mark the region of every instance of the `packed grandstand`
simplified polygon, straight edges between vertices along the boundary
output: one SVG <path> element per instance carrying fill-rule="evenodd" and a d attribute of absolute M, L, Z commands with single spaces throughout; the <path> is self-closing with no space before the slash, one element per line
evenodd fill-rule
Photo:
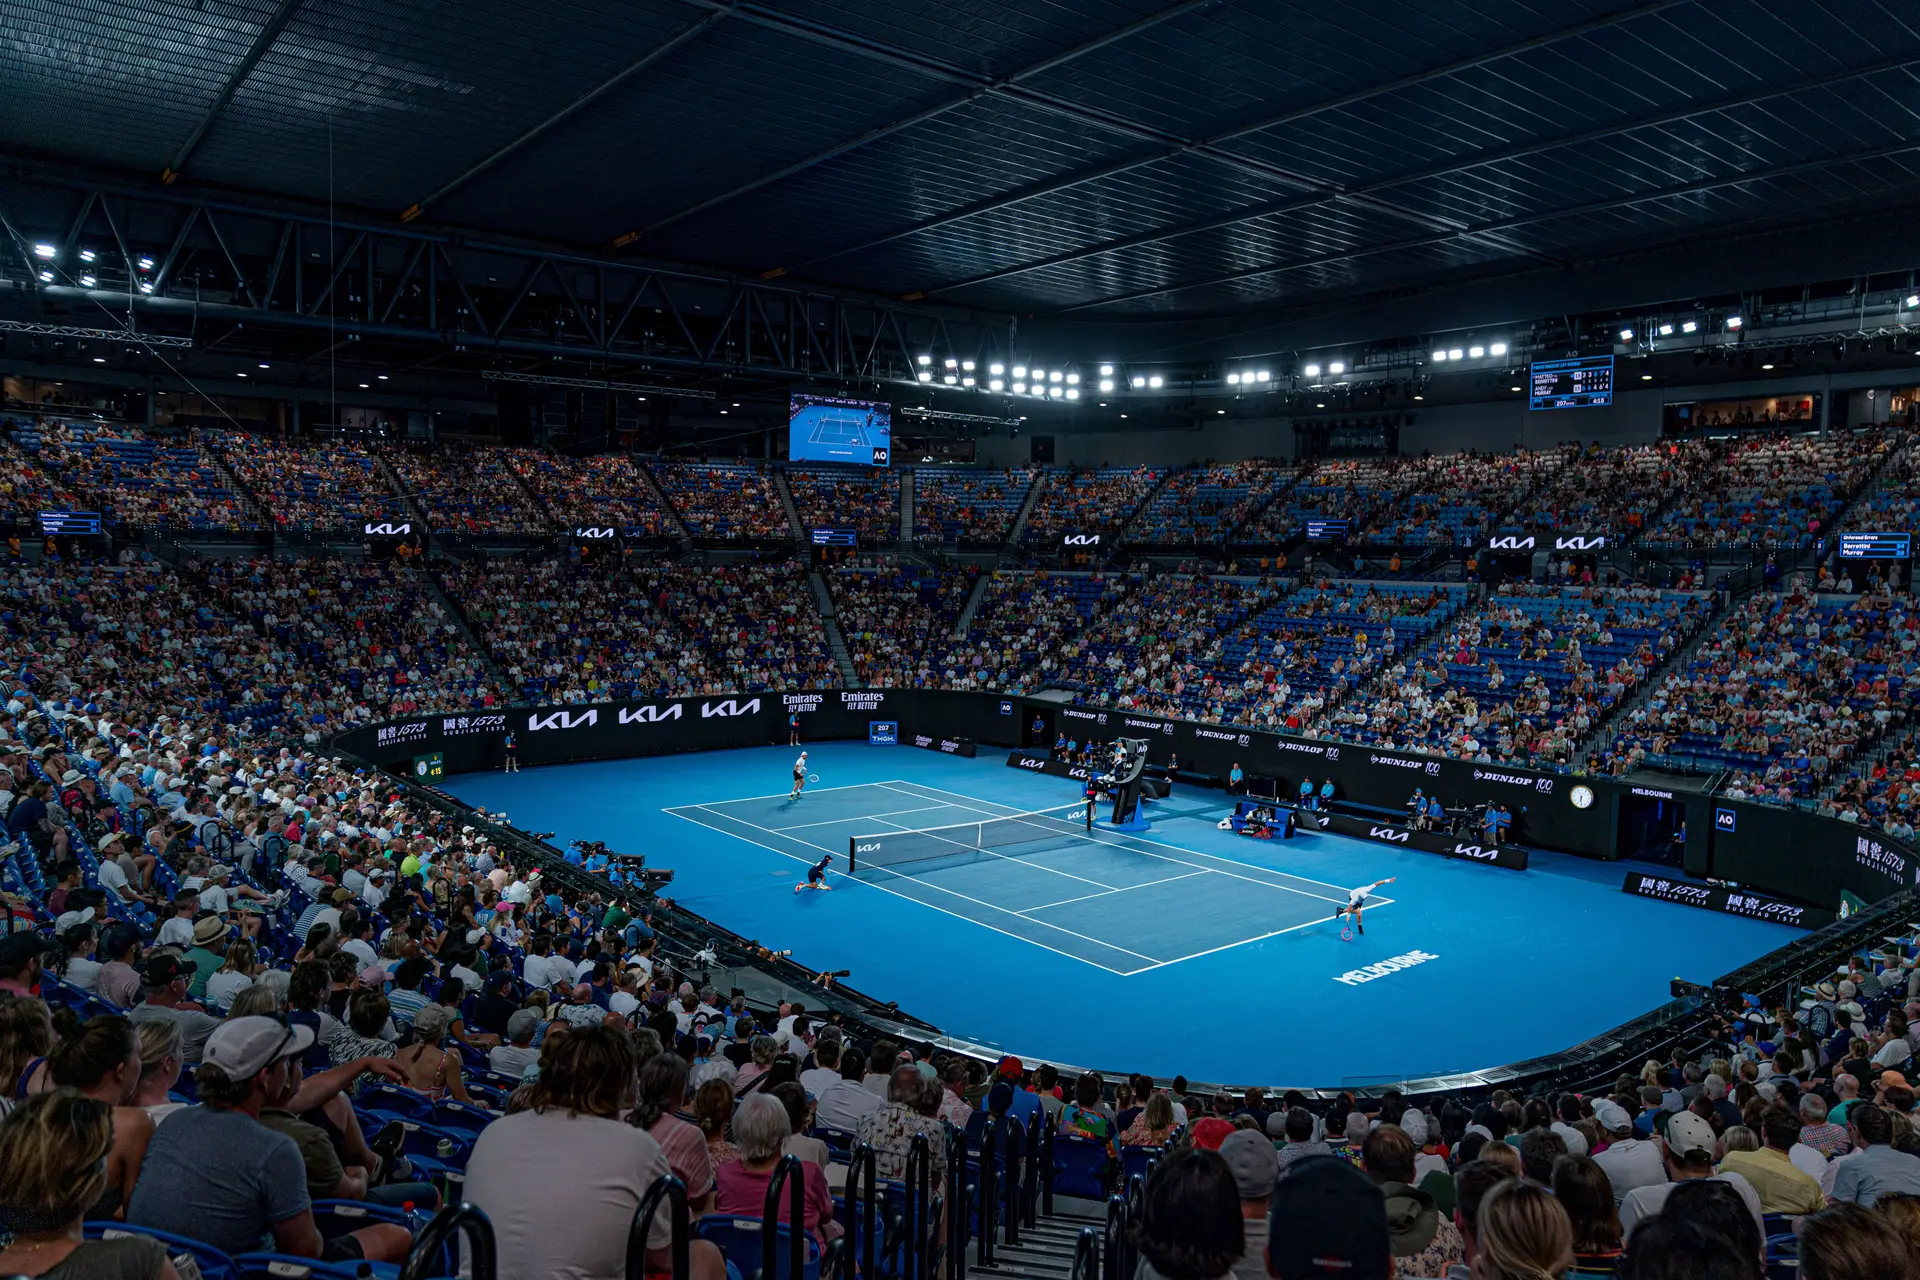
<path fill-rule="evenodd" d="M 564 858 L 331 749 L 337 731 L 418 711 L 480 713 L 516 705 L 845 686 L 1069 693 L 1080 702 L 1429 755 L 1599 775 L 1665 767 L 1756 798 L 1911 837 L 1920 794 L 1909 692 L 1920 636 L 1902 583 L 1811 554 L 1840 526 L 1913 510 L 1911 454 L 1893 430 L 1549 452 L 1182 468 L 921 469 L 902 475 L 481 448 L 365 447 L 219 435 L 152 438 L 133 426 L 17 418 L 7 424 L 4 494 L 18 527 L 48 503 L 102 511 L 119 539 L 13 538 L 0 583 L 11 686 L 0 726 L 9 844 L 0 877 L 0 1271 L 57 1248 L 65 1276 L 253 1276 L 287 1254 L 329 1278 L 365 1264 L 451 1265 L 420 1232 L 442 1202 L 478 1206 L 505 1276 L 621 1275 L 635 1203 L 658 1174 L 677 1176 L 701 1233 L 676 1265 L 664 1209 L 631 1266 L 712 1279 L 761 1267 L 758 1227 L 777 1169 L 793 1188 L 810 1274 L 927 1276 L 1033 1212 L 1028 1194 L 1117 1201 L 1132 1227 L 1104 1245 L 1165 1280 L 1321 1275 L 1330 1256 L 1355 1278 L 1716 1275 L 1911 1280 L 1920 1250 L 1920 1151 L 1913 1084 L 1920 1011 L 1913 927 L 1860 948 L 1757 1034 L 1744 1022 L 1584 1090 L 1297 1091 L 1094 1073 L 965 1052 L 799 1000 L 769 1008 L 696 983 L 690 923 L 594 856 Z M 1705 554 L 1657 573 L 1571 559 L 1492 583 L 1467 571 L 1494 535 L 1562 527 L 1759 553 L 1738 585 Z M 373 510 L 411 513 L 464 554 L 370 559 L 208 536 L 322 529 L 346 536 Z M 794 550 L 802 528 L 826 520 L 858 530 L 860 555 L 815 566 Z M 1300 541 L 1305 519 L 1347 519 L 1365 576 Z M 642 550 L 583 556 L 565 532 L 590 514 L 626 529 Z M 867 1240 L 856 1171 L 873 1160 L 883 1229 Z M 1106 537 L 1096 563 L 1049 554 L 1067 531 Z M 914 1218 L 912 1179 L 924 1173 L 945 1204 Z"/>

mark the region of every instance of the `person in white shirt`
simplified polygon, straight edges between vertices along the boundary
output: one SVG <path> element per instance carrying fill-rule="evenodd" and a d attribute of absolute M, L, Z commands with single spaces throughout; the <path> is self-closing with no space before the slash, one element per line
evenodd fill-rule
<path fill-rule="evenodd" d="M 1620 1204 L 1628 1193 L 1639 1187 L 1660 1185 L 1667 1182 L 1667 1173 L 1660 1150 L 1653 1140 L 1635 1138 L 1632 1119 L 1622 1107 L 1608 1099 L 1602 1099 L 1594 1105 L 1594 1117 L 1609 1138 L 1610 1145 L 1591 1156 L 1606 1174 L 1612 1186 L 1616 1204 Z"/>
<path fill-rule="evenodd" d="M 181 889 L 173 898 L 174 915 L 161 924 L 155 940 L 155 947 L 177 947 L 183 952 L 192 946 L 193 927 L 194 917 L 199 909 L 198 896 L 192 890 Z"/>
<path fill-rule="evenodd" d="M 799 1082 L 809 1095 L 818 1100 L 827 1089 L 841 1080 L 840 1064 L 843 1048 L 841 1040 L 835 1034 L 831 1039 L 824 1033 L 813 1047 L 813 1054 L 817 1065 L 799 1073 Z"/>
<path fill-rule="evenodd" d="M 856 1052 L 843 1053 L 841 1078 L 818 1094 L 815 1112 L 815 1125 L 850 1132 L 856 1130 L 861 1120 L 884 1106 L 884 1100 L 863 1085 L 864 1063 Z"/>
<path fill-rule="evenodd" d="M 547 990 L 570 973 L 572 967 L 564 959 L 560 959 L 561 970 L 554 967 L 555 958 L 550 955 L 551 940 L 545 934 L 534 936 L 523 962 L 522 978 L 530 990 Z"/>
<path fill-rule="evenodd" d="M 1762 1239 L 1767 1235 L 1759 1197 L 1751 1183 L 1737 1172 L 1714 1174 L 1713 1159 L 1716 1141 L 1710 1123 L 1687 1111 L 1670 1117 L 1664 1140 L 1656 1140 L 1662 1149 L 1664 1166 L 1670 1181 L 1635 1187 L 1619 1203 L 1619 1215 L 1623 1240 L 1629 1240 L 1636 1227 L 1661 1212 L 1675 1186 L 1684 1181 L 1711 1178 L 1731 1185 L 1751 1212 Z"/>
<path fill-rule="evenodd" d="M 1580 1130 L 1574 1127 L 1574 1123 L 1580 1119 L 1580 1100 L 1573 1093 L 1561 1094 L 1557 1102 L 1557 1118 L 1550 1126 L 1550 1131 L 1561 1137 L 1570 1155 L 1587 1155 L 1589 1150 L 1588 1140 Z"/>
<path fill-rule="evenodd" d="M 489 1068 L 495 1072 L 516 1080 L 522 1078 L 528 1070 L 538 1064 L 540 1051 L 531 1045 L 540 1021 L 538 1009 L 527 1008 L 515 1011 L 507 1021 L 507 1043 L 492 1048 L 489 1052 Z"/>

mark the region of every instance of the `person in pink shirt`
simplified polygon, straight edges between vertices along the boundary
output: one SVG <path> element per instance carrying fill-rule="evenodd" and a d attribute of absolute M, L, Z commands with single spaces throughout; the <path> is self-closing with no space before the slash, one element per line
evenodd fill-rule
<path fill-rule="evenodd" d="M 778 1099 L 766 1094 L 752 1094 L 742 1099 L 735 1113 L 732 1128 L 740 1159 L 723 1164 L 716 1175 L 716 1206 L 719 1213 L 758 1217 L 764 1210 L 768 1187 L 791 1130 L 787 1110 Z M 842 1233 L 842 1226 L 833 1220 L 833 1202 L 822 1166 L 802 1159 L 798 1164 L 802 1190 L 802 1225 L 821 1248 Z M 792 1222 L 791 1189 L 783 1185 L 779 1197 L 778 1217 L 780 1222 Z"/>

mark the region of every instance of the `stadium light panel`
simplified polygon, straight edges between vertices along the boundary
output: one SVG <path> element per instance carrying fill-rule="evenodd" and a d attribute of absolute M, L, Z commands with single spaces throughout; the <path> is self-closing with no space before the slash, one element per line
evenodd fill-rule
<path fill-rule="evenodd" d="M 1112 364 L 1104 363 L 1100 367 L 1100 374 L 1104 377 L 1114 375 L 1115 368 Z M 1916 305 L 1911 302 L 1910 305 Z"/>
<path fill-rule="evenodd" d="M 943 382 L 947 385 L 954 385 L 958 382 L 957 375 L 949 373 L 943 376 Z"/>
<path fill-rule="evenodd" d="M 1063 381 L 1064 375 L 1062 371 L 1058 370 L 1053 370 L 1048 373 L 1048 381 L 1055 383 L 1059 383 Z"/>
<path fill-rule="evenodd" d="M 49 270 L 43 270 L 38 273 L 38 278 L 44 283 L 51 283 L 54 278 L 53 272 Z"/>
<path fill-rule="evenodd" d="M 1681 327 L 1683 333 L 1687 334 L 1691 334 L 1697 331 L 1698 326 L 1696 322 L 1690 320 L 1683 323 Z"/>
<path fill-rule="evenodd" d="M 139 269 L 143 271 L 150 270 L 154 267 L 154 260 L 150 257 L 144 256 L 139 259 L 137 264 Z"/>
<path fill-rule="evenodd" d="M 267 362 L 259 362 L 258 367 L 262 369 L 266 369 L 270 368 L 270 364 Z M 384 378 L 386 375 L 380 375 Z"/>
<path fill-rule="evenodd" d="M 1148 386 L 1155 389 L 1163 387 L 1164 383 L 1164 378 L 1160 375 L 1153 375 L 1148 378 Z"/>
<path fill-rule="evenodd" d="M 989 374 L 997 377 L 1003 375 L 1006 371 L 1004 365 L 999 362 L 995 362 L 989 365 Z"/>
<path fill-rule="evenodd" d="M 1623 327 L 1619 332 L 1619 339 L 1623 342 L 1629 342 L 1633 340 L 1635 336 L 1635 331 L 1630 327 Z"/>
<path fill-rule="evenodd" d="M 1742 328 L 1743 324 L 1743 317 L 1736 315 L 1727 317 L 1725 321 L 1725 325 L 1728 330 L 1736 331 Z"/>
<path fill-rule="evenodd" d="M 1069 400 L 1077 400 L 1079 397 L 1079 389 L 1070 387 L 1066 391 L 1065 398 Z"/>
<path fill-rule="evenodd" d="M 1448 361 L 1457 361 L 1464 358 L 1464 351 L 1460 348 L 1449 348 L 1447 354 Z"/>
<path fill-rule="evenodd" d="M 1486 353 L 1485 347 L 1480 345 L 1476 345 L 1470 348 L 1469 353 L 1470 357 L 1477 359 L 1482 358 Z"/>
<path fill-rule="evenodd" d="M 976 367 L 975 361 L 969 359 L 962 362 L 961 367 L 963 371 L 968 372 L 974 371 Z"/>
<path fill-rule="evenodd" d="M 925 383 L 932 382 L 933 375 L 930 371 L 922 369 L 917 376 L 919 381 Z"/>
<path fill-rule="evenodd" d="M 997 392 L 1002 391 L 1005 385 L 1004 380 L 999 378 L 992 378 L 989 382 L 989 390 Z"/>
<path fill-rule="evenodd" d="M 96 277 L 91 274 L 84 274 L 79 277 L 79 283 L 84 287 L 92 288 L 96 282 Z"/>
<path fill-rule="evenodd" d="M 1909 308 L 1920 308 L 1920 294 L 1909 294 L 1905 300 L 1905 305 Z"/>
<path fill-rule="evenodd" d="M 57 255 L 57 247 L 50 243 L 42 242 L 34 244 L 34 255 L 41 260 L 51 260 Z"/>
<path fill-rule="evenodd" d="M 1081 375 L 1076 372 L 1067 374 L 1066 381 L 1069 385 L 1078 385 L 1081 380 Z"/>
<path fill-rule="evenodd" d="M 955 358 L 949 357 L 944 360 L 944 367 L 950 370 L 958 368 L 958 362 Z"/>
<path fill-rule="evenodd" d="M 962 380 L 962 385 L 970 387 L 976 385 L 976 379 L 971 375 L 963 375 Z"/>
<path fill-rule="evenodd" d="M 1447 358 L 1447 353 L 1445 349 L 1436 349 L 1432 352 L 1431 359 L 1435 362 L 1445 362 Z"/>
<path fill-rule="evenodd" d="M 1102 392 L 1110 392 L 1114 390 L 1114 381 L 1110 378 L 1103 378 L 1099 385 Z"/>
<path fill-rule="evenodd" d="M 918 363 L 923 366 L 931 365 L 932 357 L 927 354 L 922 354 L 918 356 Z"/>
<path fill-rule="evenodd" d="M 1329 362 L 1328 369 L 1329 373 L 1336 376 L 1345 372 L 1346 368 L 1343 362 L 1337 361 Z"/>
<path fill-rule="evenodd" d="M 1025 382 L 1021 381 L 1015 381 L 1012 385 L 1012 391 L 1017 394 L 1024 394 L 1027 388 Z"/>
<path fill-rule="evenodd" d="M 1255 381 L 1263 383 L 1270 381 L 1270 371 L 1263 369 L 1257 371 L 1254 375 Z"/>
<path fill-rule="evenodd" d="M 1061 386 L 1056 385 L 1048 388 L 1048 394 L 1053 398 L 1060 398 L 1064 396 L 1065 388 Z"/>
<path fill-rule="evenodd" d="M 1506 355 L 1508 351 L 1508 344 L 1501 342 L 1497 342 L 1490 345 L 1489 352 L 1493 356 L 1498 357 Z"/>
<path fill-rule="evenodd" d="M 1305 375 L 1310 378 L 1315 378 L 1321 375 L 1321 366 L 1314 363 L 1310 363 L 1305 366 L 1303 371 Z"/>
<path fill-rule="evenodd" d="M 1237 373 L 1228 373 L 1225 380 L 1230 385 L 1238 385 L 1240 381 L 1240 375 Z"/>
<path fill-rule="evenodd" d="M 1026 367 L 1021 365 L 1016 364 L 1012 369 L 1012 374 L 1015 379 L 1024 379 L 1027 375 L 1028 371 Z"/>
<path fill-rule="evenodd" d="M 139 286 L 139 291 L 144 295 L 151 295 L 154 291 L 154 287 L 152 283 L 142 281 Z"/>
<path fill-rule="evenodd" d="M 80 254 L 80 260 L 84 263 L 91 263 L 95 261 L 96 255 L 94 251 L 90 249 L 83 249 Z"/>
<path fill-rule="evenodd" d="M 104 364 L 106 362 L 105 357 L 95 356 L 92 362 Z M 245 373 L 239 376 L 246 377 Z"/>

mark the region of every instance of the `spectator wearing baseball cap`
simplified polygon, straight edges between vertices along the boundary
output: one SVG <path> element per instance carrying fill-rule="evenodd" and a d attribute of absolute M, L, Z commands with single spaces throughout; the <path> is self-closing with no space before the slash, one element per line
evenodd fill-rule
<path fill-rule="evenodd" d="M 1243 1252 L 1232 1268 L 1236 1280 L 1263 1280 L 1266 1274 L 1265 1254 L 1271 1199 L 1281 1169 L 1273 1143 L 1259 1131 L 1237 1130 L 1220 1144 L 1219 1153 L 1228 1166 L 1238 1193 L 1245 1242 Z"/>
<path fill-rule="evenodd" d="M 189 1223 L 194 1239 L 231 1254 L 269 1249 L 280 1254 L 338 1261 L 401 1261 L 411 1246 L 407 1229 L 382 1223 L 326 1241 L 312 1215 L 305 1164 L 296 1141 L 259 1123 L 261 1109 L 281 1099 L 290 1111 L 301 1109 L 287 1078 L 299 1071 L 298 1059 L 312 1044 L 312 1029 L 266 1017 L 240 1017 L 220 1025 L 204 1044 L 204 1057 L 196 1075 L 201 1104 L 178 1111 L 154 1131 L 126 1216 L 128 1224 L 170 1230 Z"/>
<path fill-rule="evenodd" d="M 1661 1144 L 1664 1166 L 1670 1181 L 1635 1188 L 1620 1200 L 1619 1210 L 1622 1239 L 1629 1244 L 1635 1228 L 1660 1213 L 1677 1184 L 1695 1180 L 1711 1179 L 1729 1184 L 1748 1207 L 1763 1238 L 1765 1230 L 1760 1199 L 1752 1184 L 1740 1172 L 1714 1172 L 1713 1159 L 1717 1141 L 1710 1122 L 1689 1111 L 1670 1116 Z"/>
<path fill-rule="evenodd" d="M 188 985 L 195 971 L 191 965 L 171 953 L 161 952 L 148 957 L 142 971 L 143 1001 L 130 1011 L 129 1018 L 136 1024 L 169 1019 L 180 1026 L 183 1042 L 183 1062 L 188 1065 L 200 1064 L 204 1047 L 221 1022 L 187 999 Z"/>
<path fill-rule="evenodd" d="M 1391 1241 L 1384 1199 L 1379 1190 L 1365 1174 L 1339 1157 L 1315 1156 L 1296 1161 L 1276 1184 L 1272 1199 L 1267 1248 L 1268 1275 L 1279 1280 L 1387 1280 L 1393 1273 Z"/>
<path fill-rule="evenodd" d="M 540 1053 L 532 1043 L 541 1022 L 538 1009 L 524 1008 L 516 1011 L 508 1018 L 506 1025 L 507 1043 L 492 1048 L 489 1052 L 489 1067 L 493 1071 L 513 1079 L 521 1079 L 529 1069 L 537 1065 Z"/>
<path fill-rule="evenodd" d="M 1610 1099 L 1601 1099 L 1594 1104 L 1594 1118 L 1607 1140 L 1607 1145 L 1592 1154 L 1608 1178 L 1618 1205 L 1629 1192 L 1639 1187 L 1660 1185 L 1668 1180 L 1656 1139 L 1635 1137 L 1633 1119 L 1624 1108 Z"/>
<path fill-rule="evenodd" d="M 1397 1124 L 1382 1124 L 1368 1134 L 1362 1146 L 1362 1169 L 1379 1189 L 1384 1199 L 1396 1272 L 1427 1278 L 1446 1274 L 1446 1269 L 1462 1260 L 1460 1238 L 1454 1225 L 1439 1213 L 1432 1194 L 1413 1186 L 1416 1148 L 1410 1136 Z"/>

